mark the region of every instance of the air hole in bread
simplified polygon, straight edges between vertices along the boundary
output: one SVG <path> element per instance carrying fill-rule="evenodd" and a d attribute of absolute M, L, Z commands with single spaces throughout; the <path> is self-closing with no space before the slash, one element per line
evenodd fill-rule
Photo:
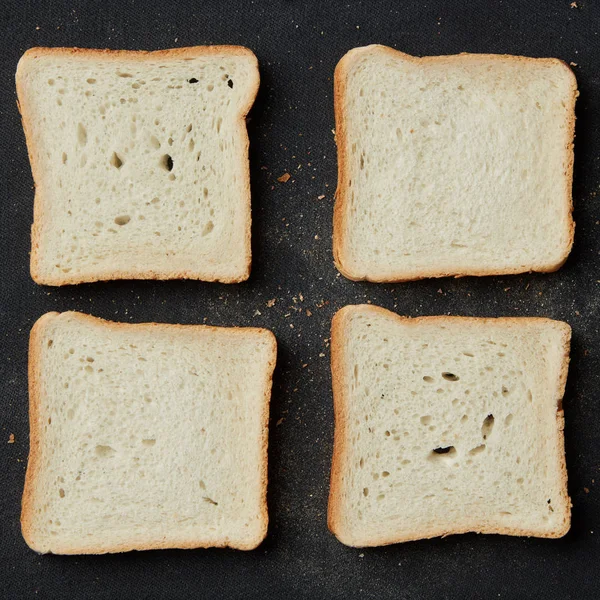
<path fill-rule="evenodd" d="M 443 378 L 448 381 L 452 381 L 454 382 L 459 380 L 460 378 L 456 375 L 452 373 L 448 372 L 443 372 L 442 375 Z"/>
<path fill-rule="evenodd" d="M 86 80 L 88 84 L 94 84 L 96 83 L 96 79 L 92 78 L 89 78 Z"/>
<path fill-rule="evenodd" d="M 508 388 L 507 387 L 503 385 L 502 388 L 502 394 L 503 396 L 507 396 L 510 392 Z"/>
<path fill-rule="evenodd" d="M 115 218 L 114 221 L 117 225 L 122 226 L 126 225 L 130 222 L 131 218 L 129 215 L 122 215 Z"/>
<path fill-rule="evenodd" d="M 166 154 L 161 157 L 160 162 L 160 166 L 165 170 L 170 172 L 173 168 L 173 160 L 171 156 L 167 154 Z"/>
<path fill-rule="evenodd" d="M 482 444 L 470 450 L 469 453 L 470 455 L 474 455 L 478 454 L 482 452 L 486 449 L 486 445 L 484 444 Z"/>
<path fill-rule="evenodd" d="M 369 493 L 369 489 L 366 487 L 364 488 L 363 489 L 363 496 L 366 497 L 367 497 Z"/>
<path fill-rule="evenodd" d="M 217 506 L 218 504 L 219 503 L 215 501 L 209 497 L 205 497 L 207 496 L 203 497 L 203 500 L 208 503 Z"/>
<path fill-rule="evenodd" d="M 428 383 L 432 383 L 434 381 L 433 377 L 429 376 L 424 376 L 422 380 Z"/>
<path fill-rule="evenodd" d="M 190 78 L 187 83 L 194 84 L 198 83 L 198 79 L 194 78 Z"/>
<path fill-rule="evenodd" d="M 223 120 L 220 116 L 217 120 L 216 125 L 216 129 L 217 133 L 220 133 L 221 126 L 222 124 L 222 120 Z"/>
<path fill-rule="evenodd" d="M 55 80 L 51 78 L 52 79 L 48 79 L 48 85 L 52 86 L 53 85 L 55 84 Z"/>
<path fill-rule="evenodd" d="M 493 414 L 490 414 L 484 419 L 481 430 L 483 439 L 486 440 L 491 434 L 493 430 L 495 420 Z"/>
<path fill-rule="evenodd" d="M 51 338 L 47 343 L 47 347 L 50 348 L 53 346 L 53 341 Z"/>
<path fill-rule="evenodd" d="M 87 144 L 87 132 L 84 126 L 80 123 L 78 123 L 77 130 L 77 138 L 79 143 L 84 146 Z"/>
<path fill-rule="evenodd" d="M 421 416 L 420 419 L 421 424 L 425 425 L 429 425 L 431 423 L 432 417 L 429 415 L 425 415 L 427 416 Z"/>
<path fill-rule="evenodd" d="M 233 80 L 229 79 L 227 83 L 227 84 L 229 88 L 233 88 L 234 85 Z"/>
<path fill-rule="evenodd" d="M 509 426 L 511 423 L 513 419 L 513 415 L 514 414 L 510 413 L 505 417 L 504 422 L 505 426 Z"/>
<path fill-rule="evenodd" d="M 212 221 L 208 221 L 204 227 L 202 231 L 201 236 L 203 237 L 209 234 L 213 231 L 214 227 L 214 223 Z"/>
<path fill-rule="evenodd" d="M 449 460 L 455 457 L 457 454 L 456 448 L 453 446 L 448 446 L 446 447 L 438 447 L 433 449 L 429 454 L 428 459 L 432 461 Z"/>
<path fill-rule="evenodd" d="M 65 496 L 65 492 L 63 488 L 60 488 L 59 491 L 59 496 L 60 498 L 64 498 Z"/>
<path fill-rule="evenodd" d="M 150 447 L 155 445 L 156 441 L 155 439 L 142 439 L 142 443 L 145 447 L 146 446 Z"/>
<path fill-rule="evenodd" d="M 212 90 L 213 92 L 214 86 L 213 84 L 209 84 L 207 87 L 207 91 L 211 92 Z"/>
<path fill-rule="evenodd" d="M 126 73 L 117 72 L 117 74 L 119 77 L 126 78 L 132 78 L 133 76 L 132 74 Z"/>
<path fill-rule="evenodd" d="M 105 458 L 111 457 L 115 454 L 115 450 L 111 447 L 107 445 L 97 445 L 95 448 L 95 454 L 100 457 Z"/>
<path fill-rule="evenodd" d="M 115 152 L 113 152 L 113 153 L 110 160 L 110 164 L 114 167 L 118 169 L 122 168 L 123 162 L 123 161 L 119 155 Z"/>

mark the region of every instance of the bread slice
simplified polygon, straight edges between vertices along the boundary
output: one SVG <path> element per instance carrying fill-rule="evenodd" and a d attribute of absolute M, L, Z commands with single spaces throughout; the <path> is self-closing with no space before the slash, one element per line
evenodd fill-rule
<path fill-rule="evenodd" d="M 332 331 L 332 363 L 335 416 L 335 434 L 328 516 L 329 527 L 342 543 L 352 546 L 375 546 L 465 532 L 494 533 L 543 537 L 561 537 L 571 526 L 564 451 L 562 402 L 569 358 L 570 327 L 565 323 L 542 318 L 496 318 L 428 317 L 408 319 L 374 306 L 346 306 L 334 316 Z"/>
<path fill-rule="evenodd" d="M 250 194 L 247 133 L 244 120 L 260 86 L 257 59 L 249 49 L 232 46 L 210 46 L 147 52 L 89 50 L 73 48 L 34 48 L 26 52 L 18 64 L 16 84 L 36 190 L 32 237 L 31 274 L 36 283 L 58 285 L 113 279 L 163 279 L 184 278 L 237 283 L 248 278 L 250 270 Z"/>
<path fill-rule="evenodd" d="M 335 106 L 338 153 L 338 186 L 334 220 L 334 256 L 338 269 L 349 279 L 379 282 L 412 280 L 428 277 L 505 274 L 532 271 L 555 271 L 565 262 L 573 243 L 572 196 L 574 105 L 578 93 L 573 73 L 561 60 L 474 54 L 417 58 L 379 45 L 353 49 L 340 60 L 335 72 Z"/>
<path fill-rule="evenodd" d="M 154 324 L 113 323 L 75 312 L 49 313 L 40 318 L 31 331 L 29 367 L 30 395 L 30 453 L 22 505 L 22 531 L 27 544 L 37 552 L 61 554 L 103 553 L 162 548 L 231 547 L 247 550 L 256 547 L 266 535 L 268 519 L 266 502 L 268 421 L 271 381 L 276 355 L 276 340 L 266 329 Z"/>

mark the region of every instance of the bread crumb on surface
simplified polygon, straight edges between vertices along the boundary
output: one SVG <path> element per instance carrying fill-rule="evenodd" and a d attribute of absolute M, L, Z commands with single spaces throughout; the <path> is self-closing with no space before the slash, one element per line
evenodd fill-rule
<path fill-rule="evenodd" d="M 291 175 L 287 172 L 277 178 L 277 182 L 278 181 L 282 183 L 286 183 L 291 177 Z"/>
<path fill-rule="evenodd" d="M 8 441 L 9 444 L 11 444 L 15 443 L 15 435 L 12 433 L 10 433 Z"/>
<path fill-rule="evenodd" d="M 276 302 L 276 298 L 274 298 L 267 301 L 266 306 L 270 308 L 274 306 Z"/>

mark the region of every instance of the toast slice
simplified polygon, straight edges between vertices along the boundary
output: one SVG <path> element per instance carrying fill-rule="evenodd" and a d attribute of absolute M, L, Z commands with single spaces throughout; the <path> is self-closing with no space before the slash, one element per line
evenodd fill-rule
<path fill-rule="evenodd" d="M 329 527 L 342 543 L 352 546 L 375 546 L 467 532 L 493 533 L 554 538 L 565 535 L 571 524 L 564 449 L 562 400 L 569 361 L 570 327 L 565 323 L 542 318 L 498 318 L 428 317 L 408 319 L 374 306 L 346 306 L 335 315 L 332 328 L 332 360 L 335 431 L 328 518 Z"/>
<path fill-rule="evenodd" d="M 577 91 L 575 76 L 562 60 L 470 54 L 417 58 L 379 45 L 353 49 L 340 60 L 335 72 L 335 107 L 338 154 L 338 186 L 334 217 L 334 257 L 339 271 L 349 279 L 388 282 L 447 276 L 509 274 L 531 271 L 556 271 L 565 261 L 573 244 L 572 195 L 574 108 Z"/>
<path fill-rule="evenodd" d="M 251 257 L 250 238 L 251 215 L 247 133 L 244 119 L 254 100 L 259 86 L 258 60 L 249 49 L 232 46 L 208 46 L 149 52 L 114 51 L 67 48 L 33 48 L 22 55 L 16 74 L 17 91 L 36 190 L 32 234 L 31 275 L 39 284 L 60 285 L 111 279 L 163 279 L 184 278 L 237 283 L 249 277 Z"/>
<path fill-rule="evenodd" d="M 39 553 L 90 554 L 164 548 L 230 547 L 246 550 L 256 547 L 266 535 L 268 519 L 266 502 L 268 423 L 271 382 L 276 356 L 276 342 L 272 333 L 264 329 L 155 324 L 113 323 L 79 313 L 48 313 L 39 319 L 31 331 L 29 363 L 30 399 L 30 452 L 23 497 L 21 522 L 23 535 L 28 545 Z"/>

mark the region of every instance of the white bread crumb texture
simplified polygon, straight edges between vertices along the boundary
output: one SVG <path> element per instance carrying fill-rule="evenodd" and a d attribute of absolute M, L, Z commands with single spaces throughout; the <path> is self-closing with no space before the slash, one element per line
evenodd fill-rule
<path fill-rule="evenodd" d="M 335 77 L 344 78 L 344 96 L 339 99 L 346 132 L 340 152 L 345 163 L 344 204 L 341 258 L 344 267 L 353 278 L 388 279 L 459 273 L 517 272 L 555 268 L 565 260 L 572 242 L 571 196 L 572 138 L 576 84 L 572 72 L 558 60 L 476 55 L 416 59 L 380 46 L 352 50 L 343 61 L 345 69 Z"/>
<path fill-rule="evenodd" d="M 340 536 L 355 546 L 466 531 L 490 531 L 534 535 L 564 534 L 569 515 L 562 433 L 562 410 L 556 419 L 563 393 L 559 382 L 569 335 L 567 325 L 545 320 L 508 324 L 474 320 L 424 321 L 418 324 L 400 324 L 392 318 L 369 312 L 348 314 L 344 324 L 346 373 L 342 383 L 347 420 L 343 470 L 340 493 Z"/>
<path fill-rule="evenodd" d="M 266 531 L 266 423 L 275 340 L 269 332 L 207 328 L 144 327 L 116 326 L 65 312 L 48 322 L 39 341 L 40 392 L 37 411 L 38 469 L 28 490 L 32 495 L 26 538 L 35 549 L 44 552 L 97 552 L 146 547 L 224 545 L 239 547 L 258 545 Z"/>
<path fill-rule="evenodd" d="M 208 278 L 226 279 L 244 276 L 249 260 L 248 230 L 250 214 L 247 152 L 248 140 L 243 119 L 252 102 L 258 86 L 258 71 L 255 56 L 248 54 L 210 54 L 176 58 L 106 59 L 101 56 L 25 55 L 18 68 L 18 87 L 40 204 L 34 228 L 39 234 L 38 276 L 48 280 L 125 271 L 201 274 Z"/>

